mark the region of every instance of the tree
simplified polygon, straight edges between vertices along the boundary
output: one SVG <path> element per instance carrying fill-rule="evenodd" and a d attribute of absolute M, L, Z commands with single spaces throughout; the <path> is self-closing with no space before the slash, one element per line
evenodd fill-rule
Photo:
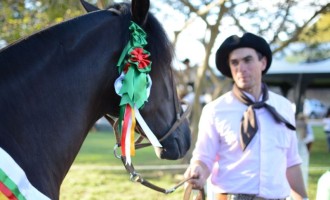
<path fill-rule="evenodd" d="M 327 14 L 322 14 L 316 22 L 311 25 L 306 27 L 303 31 L 299 37 L 299 40 L 296 42 L 302 43 L 304 46 L 303 50 L 297 51 L 293 56 L 300 57 L 303 61 L 308 62 L 313 62 L 330 58 L 330 13 L 325 13 Z"/>
<path fill-rule="evenodd" d="M 321 14 L 316 22 L 309 26 L 305 28 L 300 37 L 299 36 L 300 41 L 311 44 L 319 43 L 323 43 L 330 42 L 330 13 L 328 12 L 329 13 Z M 330 9 L 328 10 L 329 12 L 330 10 Z"/>
<path fill-rule="evenodd" d="M 195 83 L 195 96 L 193 108 L 194 114 L 191 127 L 193 132 L 193 144 L 195 143 L 197 135 L 197 130 L 201 109 L 198 98 L 203 91 L 207 73 L 211 74 L 211 77 L 215 77 L 215 73 L 208 63 L 215 63 L 210 60 L 211 55 L 215 53 L 223 36 L 228 36 L 233 34 L 237 34 L 245 32 L 252 32 L 261 35 L 267 39 L 270 44 L 274 55 L 281 53 L 290 44 L 298 40 L 303 30 L 322 14 L 330 11 L 330 4 L 319 1 L 311 1 L 289 0 L 285 1 L 277 0 L 271 1 L 245 0 L 198 0 L 194 1 L 182 0 L 164 0 L 165 3 L 184 14 L 186 21 L 182 28 L 175 32 L 174 44 L 177 41 L 180 35 L 194 20 L 199 19 L 203 21 L 206 26 L 204 38 L 199 38 L 200 42 L 204 45 L 205 51 L 204 61 L 199 66 Z M 217 88 L 224 85 L 219 79 L 213 78 L 212 81 Z M 215 97 L 220 93 L 216 93 L 212 95 Z M 231 80 L 225 79 L 226 83 Z M 219 92 L 220 90 L 214 90 Z"/>
<path fill-rule="evenodd" d="M 2 0 L 0 3 L 0 41 L 2 40 L 9 44 L 15 41 L 20 38 L 25 37 L 33 33 L 50 26 L 80 15 L 86 13 L 82 7 L 79 0 L 24 0 L 26 1 L 18 0 Z M 113 0 L 86 0 L 92 3 L 96 3 L 98 7 L 103 8 L 113 2 Z"/>

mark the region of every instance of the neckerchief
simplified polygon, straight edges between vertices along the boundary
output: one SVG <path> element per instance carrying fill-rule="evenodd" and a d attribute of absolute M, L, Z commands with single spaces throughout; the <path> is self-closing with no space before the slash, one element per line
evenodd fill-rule
<path fill-rule="evenodd" d="M 236 84 L 234 84 L 232 91 L 235 97 L 237 97 L 239 101 L 248 106 L 247 110 L 245 111 L 241 120 L 241 139 L 240 137 L 241 144 L 243 151 L 245 150 L 247 146 L 253 138 L 258 130 L 258 126 L 257 119 L 255 112 L 255 109 L 265 108 L 273 117 L 277 123 L 284 123 L 287 127 L 288 128 L 292 130 L 296 130 L 295 127 L 282 116 L 278 113 L 274 107 L 266 103 L 269 97 L 267 85 L 263 83 L 262 86 L 262 92 L 263 96 L 261 101 L 257 102 L 252 101 L 243 91 L 238 88 Z"/>

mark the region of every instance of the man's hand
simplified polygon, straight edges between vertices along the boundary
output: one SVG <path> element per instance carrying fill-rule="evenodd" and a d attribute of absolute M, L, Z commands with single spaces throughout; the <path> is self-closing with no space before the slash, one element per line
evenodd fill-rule
<path fill-rule="evenodd" d="M 197 162 L 192 163 L 185 172 L 184 175 L 185 178 L 188 178 L 193 177 L 187 182 L 191 184 L 193 189 L 201 189 L 203 188 L 208 177 L 210 173 L 209 169 L 208 168 L 204 163 L 200 161 L 195 161 Z"/>

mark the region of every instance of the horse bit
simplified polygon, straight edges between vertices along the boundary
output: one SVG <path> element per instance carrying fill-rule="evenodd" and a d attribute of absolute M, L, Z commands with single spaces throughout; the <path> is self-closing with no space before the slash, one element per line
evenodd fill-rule
<path fill-rule="evenodd" d="M 120 147 L 120 135 L 118 129 L 118 125 L 119 121 L 118 119 L 114 120 L 111 116 L 107 114 L 105 117 L 111 125 L 113 128 L 116 139 L 116 144 L 114 147 L 114 154 L 116 158 L 121 159 L 124 166 L 126 170 L 130 175 L 130 180 L 133 182 L 138 182 L 147 187 L 162 193 L 167 194 L 174 192 L 175 190 L 181 186 L 187 181 L 191 179 L 192 178 L 187 178 L 180 182 L 176 185 L 173 187 L 169 189 L 165 189 L 157 186 L 151 183 L 145 179 L 138 173 L 137 172 L 134 167 L 133 164 L 130 165 L 126 163 L 126 159 L 122 156 L 117 154 L 117 148 Z M 178 126 L 182 123 L 185 118 L 187 118 L 191 111 L 191 106 L 187 105 L 184 101 L 182 104 L 187 106 L 187 109 L 183 112 L 182 116 L 179 115 L 180 111 L 176 101 L 175 100 L 176 108 L 177 118 L 175 122 L 167 133 L 160 139 L 159 140 L 160 142 L 164 140 L 166 138 L 173 133 L 174 130 L 178 128 Z M 147 138 L 142 128 L 138 125 L 137 124 L 135 131 L 140 134 L 138 138 L 136 139 L 135 143 L 135 147 L 136 149 L 140 149 L 148 146 L 152 146 L 150 142 L 146 143 L 142 143 L 142 141 L 146 138 Z"/>

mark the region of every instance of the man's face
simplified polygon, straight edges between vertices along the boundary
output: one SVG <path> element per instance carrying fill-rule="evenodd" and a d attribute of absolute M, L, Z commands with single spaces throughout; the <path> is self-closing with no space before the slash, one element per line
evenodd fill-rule
<path fill-rule="evenodd" d="M 267 63 L 266 57 L 263 56 L 260 60 L 257 53 L 253 48 L 239 48 L 234 50 L 229 54 L 229 58 L 228 60 L 232 75 L 233 79 L 238 87 L 243 90 L 249 92 L 253 91 L 253 90 L 261 85 L 262 71 L 265 70 Z"/>

